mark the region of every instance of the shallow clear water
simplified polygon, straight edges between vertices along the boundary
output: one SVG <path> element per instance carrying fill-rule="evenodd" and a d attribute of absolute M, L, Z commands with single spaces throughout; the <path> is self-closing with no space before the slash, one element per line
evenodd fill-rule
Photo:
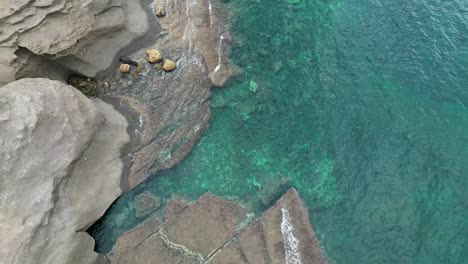
<path fill-rule="evenodd" d="M 213 108 L 213 122 L 192 153 L 177 167 L 154 176 L 118 200 L 92 231 L 97 240 L 97 251 L 109 252 L 118 235 L 144 221 L 135 217 L 134 196 L 144 191 L 150 191 L 164 200 L 177 193 L 195 199 L 207 191 L 239 200 L 253 207 L 259 213 L 267 207 L 273 198 L 290 186 L 294 186 L 310 208 L 311 223 L 319 235 L 327 255 L 337 263 L 468 263 L 468 102 L 468 2 L 464 0 L 363 0 L 359 1 L 309 0 L 232 0 L 225 4 L 233 13 L 233 32 L 237 39 L 231 59 L 245 71 L 224 89 L 213 91 L 215 98 L 222 97 L 228 105 L 224 108 Z"/>

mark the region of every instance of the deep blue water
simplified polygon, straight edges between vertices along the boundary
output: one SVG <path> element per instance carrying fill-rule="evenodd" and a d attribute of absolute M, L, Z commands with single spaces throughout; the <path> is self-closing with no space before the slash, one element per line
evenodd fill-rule
<path fill-rule="evenodd" d="M 236 41 L 232 51 L 232 60 L 245 71 L 223 89 L 213 90 L 213 97 L 227 101 L 227 108 L 213 108 L 213 122 L 192 153 L 178 166 L 151 178 L 118 200 L 93 232 L 98 242 L 97 249 L 103 252 L 109 251 L 118 235 L 144 220 L 136 218 L 133 199 L 136 194 L 149 191 L 165 200 L 175 193 L 195 199 L 207 191 L 237 199 L 252 206 L 259 213 L 267 207 L 264 197 L 275 196 L 289 186 L 294 186 L 310 208 L 311 223 L 319 235 L 326 253 L 335 263 L 468 263 L 468 0 L 386 0 L 337 1 L 313 0 L 231 0 L 224 4 L 233 14 L 233 31 Z"/>

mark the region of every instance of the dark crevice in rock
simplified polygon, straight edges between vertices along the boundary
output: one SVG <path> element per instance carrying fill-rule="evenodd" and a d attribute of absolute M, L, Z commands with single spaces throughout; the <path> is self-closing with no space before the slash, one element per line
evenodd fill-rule
<path fill-rule="evenodd" d="M 216 255 L 218 253 L 228 244 L 231 242 L 236 240 L 238 234 L 236 234 L 224 242 L 218 247 L 215 249 L 207 256 L 202 264 L 206 264 L 213 259 Z"/>

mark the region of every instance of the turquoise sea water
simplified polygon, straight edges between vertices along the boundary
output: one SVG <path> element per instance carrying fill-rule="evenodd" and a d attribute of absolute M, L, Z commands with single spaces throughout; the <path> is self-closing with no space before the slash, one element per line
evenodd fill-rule
<path fill-rule="evenodd" d="M 131 192 L 121 197 L 90 231 L 97 240 L 97 251 L 109 252 L 118 235 L 145 220 L 136 218 L 133 200 L 138 193 L 149 191 L 165 200 L 177 193 L 195 199 L 207 191 L 242 201 L 260 213 L 288 187 L 294 186 L 308 205 L 312 224 L 319 236 L 327 255 L 336 263 L 468 263 L 468 0 L 363 0 L 359 1 L 323 0 L 232 0 L 222 4 L 231 10 L 234 18 L 232 25 L 236 40 L 231 59 L 245 71 L 223 89 L 213 90 L 213 98 L 223 98 L 227 107 L 213 109 L 213 121 L 191 154 L 177 167 L 153 176 Z"/>

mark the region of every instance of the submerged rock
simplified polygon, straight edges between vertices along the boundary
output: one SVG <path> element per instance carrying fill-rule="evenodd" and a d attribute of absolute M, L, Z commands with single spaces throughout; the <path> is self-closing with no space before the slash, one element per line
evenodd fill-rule
<path fill-rule="evenodd" d="M 160 263 L 177 263 L 181 264 L 198 263 L 222 264 L 229 263 L 243 264 L 292 263 L 323 264 L 327 262 L 321 250 L 319 242 L 309 223 L 307 211 L 295 190 L 291 189 L 271 208 L 264 213 L 261 218 L 253 222 L 245 207 L 231 201 L 227 201 L 208 193 L 199 198 L 194 204 L 179 205 L 175 207 L 169 204 L 167 208 L 178 208 L 167 211 L 171 213 L 160 219 L 152 218 L 141 226 L 121 236 L 109 257 L 112 264 L 137 263 L 141 264 Z M 290 261 L 294 257 L 296 262 Z"/>
<path fill-rule="evenodd" d="M 256 93 L 258 90 L 258 86 L 257 82 L 256 82 L 253 80 L 252 79 L 249 83 L 249 90 L 254 93 Z"/>
<path fill-rule="evenodd" d="M 10 83 L 0 89 L 0 183 L 0 259 L 0 263 L 15 263 L 68 264 L 97 263 L 102 258 L 93 251 L 94 241 L 87 233 L 81 231 L 100 217 L 121 192 L 120 183 L 123 164 L 120 158 L 120 148 L 128 142 L 129 138 L 126 132 L 127 122 L 112 106 L 98 99 L 92 101 L 72 87 L 59 82 L 39 79 L 24 79 Z"/>
<path fill-rule="evenodd" d="M 135 197 L 135 213 L 138 218 L 144 217 L 150 214 L 159 209 L 161 205 L 161 201 L 159 197 L 156 197 L 149 192 L 145 191 Z"/>
<path fill-rule="evenodd" d="M 226 107 L 226 103 L 223 97 L 218 95 L 212 98 L 210 103 L 211 107 L 216 108 L 222 108 Z"/>
<path fill-rule="evenodd" d="M 248 115 L 254 112 L 255 110 L 255 105 L 242 102 L 239 103 L 235 105 L 235 107 L 236 110 L 239 114 L 244 115 Z"/>

